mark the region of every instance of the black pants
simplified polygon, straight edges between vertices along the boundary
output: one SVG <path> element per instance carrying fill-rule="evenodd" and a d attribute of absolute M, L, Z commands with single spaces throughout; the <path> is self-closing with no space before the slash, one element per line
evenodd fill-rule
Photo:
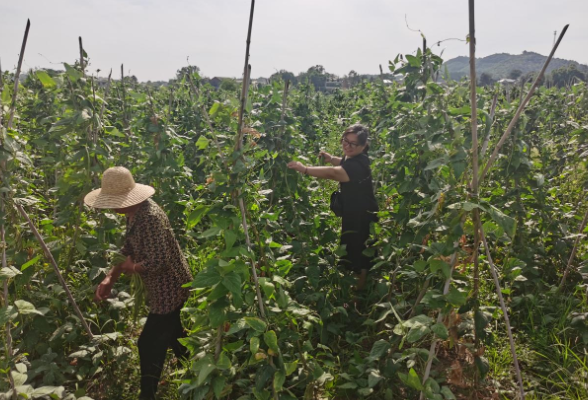
<path fill-rule="evenodd" d="M 168 314 L 149 314 L 146 322 L 138 341 L 138 346 L 140 359 L 141 375 L 141 399 L 149 400 L 154 399 L 166 356 L 167 350 L 171 347 L 178 359 L 186 359 L 188 355 L 187 349 L 179 343 L 178 338 L 184 338 L 186 335 L 181 323 L 180 312 L 183 305 Z"/>

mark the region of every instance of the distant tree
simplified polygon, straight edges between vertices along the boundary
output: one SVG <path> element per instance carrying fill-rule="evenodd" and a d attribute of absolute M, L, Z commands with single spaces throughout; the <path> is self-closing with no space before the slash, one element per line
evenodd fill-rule
<path fill-rule="evenodd" d="M 523 73 L 522 71 L 518 69 L 513 69 L 515 70 L 511 70 L 508 76 L 509 79 L 513 79 L 515 80 L 519 78 L 519 77 L 523 75 Z"/>
<path fill-rule="evenodd" d="M 307 82 L 312 83 L 316 90 L 325 91 L 325 83 L 329 80 L 335 78 L 335 75 L 327 73 L 325 69 L 322 65 L 317 65 L 312 67 L 311 67 L 304 73 L 298 74 L 298 83 Z"/>
<path fill-rule="evenodd" d="M 227 78 L 223 79 L 219 87 L 220 90 L 229 91 L 234 91 L 238 90 L 238 86 L 237 82 L 233 79 L 232 79 Z"/>
<path fill-rule="evenodd" d="M 288 80 L 290 81 L 292 85 L 298 84 L 297 83 L 297 79 L 294 73 L 287 71 L 282 69 L 275 73 L 270 76 L 270 81 L 281 80 L 285 81 Z"/>
<path fill-rule="evenodd" d="M 565 87 L 570 85 L 578 81 L 582 81 L 586 82 L 588 77 L 587 74 L 579 70 L 575 64 L 570 64 L 566 67 L 562 67 L 555 70 L 551 73 L 550 77 L 550 81 L 555 85 L 559 87 Z"/>
<path fill-rule="evenodd" d="M 480 75 L 479 80 L 479 85 L 484 86 L 490 86 L 494 84 L 496 82 L 495 81 L 492 75 L 488 73 L 484 72 Z"/>
<path fill-rule="evenodd" d="M 199 75 L 200 70 L 199 67 L 195 66 L 186 66 L 176 71 L 176 79 L 181 80 L 184 76 L 189 75 L 193 77 L 195 73 Z"/>
<path fill-rule="evenodd" d="M 360 76 L 356 71 L 352 70 L 349 73 L 347 78 L 351 87 L 359 83 L 360 79 Z"/>

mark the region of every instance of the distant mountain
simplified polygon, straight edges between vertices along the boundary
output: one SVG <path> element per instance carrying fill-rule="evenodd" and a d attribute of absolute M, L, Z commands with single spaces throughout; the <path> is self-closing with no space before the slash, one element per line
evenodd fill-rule
<path fill-rule="evenodd" d="M 519 55 L 513 55 L 505 53 L 496 54 L 481 58 L 476 58 L 476 71 L 478 76 L 485 72 L 491 75 L 495 79 L 507 78 L 510 72 L 514 70 L 520 70 L 524 74 L 531 72 L 540 71 L 547 57 L 537 53 L 524 51 Z M 459 79 L 464 76 L 469 76 L 469 57 L 460 56 L 444 63 L 452 79 Z M 588 73 L 588 66 L 579 63 L 575 61 L 553 58 L 548 67 L 546 72 L 548 73 L 556 69 L 573 64 L 581 71 Z"/>

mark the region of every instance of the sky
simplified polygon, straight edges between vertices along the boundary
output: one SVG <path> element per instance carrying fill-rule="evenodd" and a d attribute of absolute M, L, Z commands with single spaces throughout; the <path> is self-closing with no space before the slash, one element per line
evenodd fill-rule
<path fill-rule="evenodd" d="M 62 62 L 72 63 L 79 58 L 78 37 L 83 37 L 84 48 L 90 57 L 89 73 L 106 77 L 110 69 L 114 70 L 113 76 L 119 77 L 120 65 L 124 64 L 125 75 L 134 75 L 141 81 L 167 80 L 174 77 L 177 70 L 186 65 L 198 65 L 203 76 L 240 77 L 243 70 L 251 0 L 0 0 L 0 60 L 3 70 L 15 70 L 27 19 L 32 21 L 23 65 L 23 69 L 42 68 L 63 69 Z M 253 77 L 268 76 L 282 68 L 297 74 L 315 65 L 323 65 L 328 72 L 342 76 L 353 70 L 361 74 L 378 74 L 380 64 L 385 68 L 396 55 L 414 53 L 422 44 L 421 31 L 426 37 L 429 45 L 448 38 L 465 39 L 468 33 L 468 0 L 256 0 L 250 54 Z M 570 27 L 555 56 L 588 64 L 588 0 L 477 0 L 476 5 L 477 56 L 482 57 L 497 53 L 520 54 L 524 50 L 549 55 L 554 39 L 554 31 L 560 32 L 568 22 Z M 446 60 L 468 54 L 468 46 L 464 41 L 449 40 L 431 48 Z"/>

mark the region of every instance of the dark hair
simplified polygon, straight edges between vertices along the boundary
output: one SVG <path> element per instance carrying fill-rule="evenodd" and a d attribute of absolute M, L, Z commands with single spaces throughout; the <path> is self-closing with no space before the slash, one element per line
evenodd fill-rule
<path fill-rule="evenodd" d="M 343 134 L 342 138 L 346 137 L 349 134 L 357 134 L 357 140 L 359 145 L 363 146 L 365 145 L 363 152 L 367 153 L 369 149 L 369 145 L 368 141 L 369 135 L 369 130 L 367 126 L 360 124 L 353 124 L 346 129 Z"/>

